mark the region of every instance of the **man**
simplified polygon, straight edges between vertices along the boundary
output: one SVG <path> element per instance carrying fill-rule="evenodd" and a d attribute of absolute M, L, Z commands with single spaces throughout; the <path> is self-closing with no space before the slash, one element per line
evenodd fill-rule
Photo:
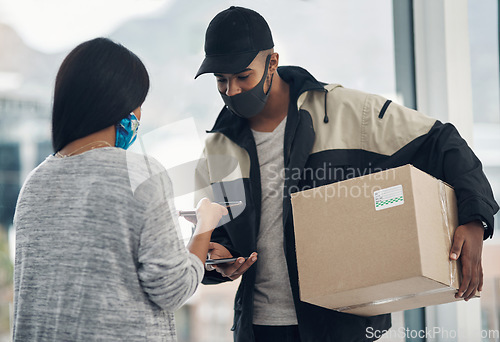
<path fill-rule="evenodd" d="M 366 327 L 384 331 L 391 326 L 390 315 L 363 317 L 336 312 L 300 301 L 290 192 L 340 181 L 355 170 L 355 175 L 410 164 L 454 186 L 458 199 L 460 225 L 456 230 L 450 258 L 462 260 L 464 278 L 457 295 L 468 301 L 482 286 L 481 252 L 483 239 L 493 234 L 493 215 L 499 210 L 480 162 L 451 124 L 445 124 L 380 97 L 319 82 L 304 69 L 297 67 L 278 67 L 279 55 L 274 52 L 272 35 L 266 21 L 257 12 L 239 7 L 231 7 L 214 17 L 206 32 L 205 48 L 206 56 L 196 76 L 212 72 L 217 80 L 217 86 L 225 104 L 206 142 L 205 157 L 199 164 L 197 171 L 197 184 L 218 200 L 243 200 L 244 208 L 235 207 L 230 218 L 212 234 L 210 258 L 241 257 L 235 262 L 212 267 L 205 273 L 204 284 L 212 284 L 235 279 L 244 274 L 235 299 L 234 331 L 237 342 L 264 341 L 366 341 Z M 234 159 L 238 163 L 226 162 L 222 156 Z M 336 260 L 323 260 L 324 268 Z M 240 256 L 251 256 L 246 261 Z"/>

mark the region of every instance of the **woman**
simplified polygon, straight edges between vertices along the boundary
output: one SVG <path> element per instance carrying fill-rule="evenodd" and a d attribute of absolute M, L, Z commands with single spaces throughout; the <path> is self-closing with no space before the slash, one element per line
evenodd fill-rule
<path fill-rule="evenodd" d="M 228 212 L 225 208 L 206 199 L 198 203 L 196 231 L 186 250 L 179 237 L 171 185 L 163 167 L 151 158 L 125 151 L 134 142 L 141 117 L 141 107 L 149 88 L 149 75 L 139 58 L 124 47 L 105 38 L 98 38 L 78 45 L 63 61 L 56 78 L 53 107 L 52 130 L 54 153 L 30 173 L 24 184 L 18 200 L 14 222 L 16 233 L 14 316 L 13 341 L 174 341 L 175 337 L 173 311 L 185 302 L 195 291 L 202 278 L 211 232 L 221 217 Z"/>

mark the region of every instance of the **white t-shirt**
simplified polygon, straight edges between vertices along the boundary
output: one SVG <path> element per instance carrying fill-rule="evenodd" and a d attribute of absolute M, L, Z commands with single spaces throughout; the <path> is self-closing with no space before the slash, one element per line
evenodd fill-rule
<path fill-rule="evenodd" d="M 260 168 L 262 197 L 261 214 L 259 233 L 257 239 L 257 252 L 259 256 L 256 266 L 256 279 L 254 293 L 254 305 L 253 324 L 282 326 L 283 325 L 296 325 L 297 321 L 283 245 L 284 240 L 283 217 L 284 158 L 284 141 L 286 118 L 277 126 L 273 132 L 259 132 L 252 130 L 255 139 Z"/>

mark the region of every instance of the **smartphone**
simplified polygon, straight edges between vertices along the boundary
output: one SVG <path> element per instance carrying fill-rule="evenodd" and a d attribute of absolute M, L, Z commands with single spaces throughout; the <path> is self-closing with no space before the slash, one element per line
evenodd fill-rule
<path fill-rule="evenodd" d="M 242 205 L 244 203 L 241 201 L 230 201 L 226 202 L 216 202 L 219 204 L 226 207 L 227 208 L 231 207 L 236 206 Z M 196 211 L 194 210 L 178 210 L 179 216 L 196 216 Z"/>
<path fill-rule="evenodd" d="M 206 265 L 213 265 L 227 263 L 236 261 L 239 258 L 237 257 L 233 257 L 235 258 L 230 258 L 212 259 L 207 259 L 205 262 Z M 245 261 L 249 258 L 248 257 L 244 257 Z"/>

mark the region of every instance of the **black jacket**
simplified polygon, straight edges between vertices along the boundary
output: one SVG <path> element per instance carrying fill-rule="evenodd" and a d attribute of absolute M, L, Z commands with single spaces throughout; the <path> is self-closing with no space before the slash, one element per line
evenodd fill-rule
<path fill-rule="evenodd" d="M 302 342 L 335 341 L 367 341 L 365 329 L 384 330 L 391 327 L 390 315 L 363 317 L 333 311 L 300 301 L 293 223 L 290 198 L 290 193 L 409 163 L 453 186 L 457 195 L 460 225 L 478 219 L 486 222 L 485 239 L 493 234 L 493 215 L 499 210 L 480 162 L 459 134 L 453 125 L 440 122 L 378 96 L 319 82 L 304 69 L 297 67 L 280 67 L 277 72 L 290 86 L 291 99 L 297 99 L 297 110 L 289 112 L 286 125 L 284 145 L 285 177 L 283 205 L 284 249 Z M 205 158 L 201 160 L 197 169 L 197 188 L 203 188 L 196 197 L 208 196 L 216 200 L 244 200 L 245 206 L 233 208 L 229 216 L 223 219 L 224 226 L 213 232 L 212 240 L 225 246 L 236 256 L 247 256 L 255 250 L 260 221 L 261 203 L 260 171 L 254 138 L 246 120 L 235 116 L 225 107 L 219 115 L 205 146 Z M 253 308 L 253 294 L 257 263 L 244 274 L 236 295 L 234 323 L 235 342 L 253 342 L 252 320 Z M 230 280 L 213 271 L 205 274 L 203 284 L 214 284 Z"/>

